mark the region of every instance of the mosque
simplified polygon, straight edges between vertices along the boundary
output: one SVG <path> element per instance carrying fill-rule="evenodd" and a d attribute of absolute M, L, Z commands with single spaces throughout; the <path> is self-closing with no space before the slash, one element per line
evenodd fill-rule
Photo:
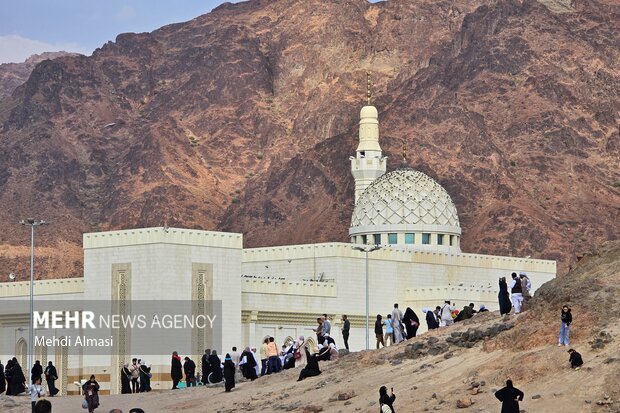
<path fill-rule="evenodd" d="M 216 302 L 220 322 L 217 335 L 197 327 L 184 329 L 177 346 L 160 353 L 145 354 L 138 330 L 122 327 L 109 332 L 114 347 L 93 353 L 60 342 L 38 343 L 34 349 L 35 358 L 43 364 L 53 360 L 59 373 L 61 394 L 77 394 L 79 382 L 95 373 L 104 393 L 120 393 L 120 369 L 134 357 L 142 358 L 152 365 L 152 388 L 170 389 L 170 353 L 176 349 L 182 357 L 189 356 L 199 364 L 205 347 L 226 353 L 233 347 L 259 346 L 265 336 L 273 336 L 279 345 L 301 335 L 312 336 L 317 316 L 327 312 L 332 322 L 332 336 L 342 348 L 341 315 L 346 314 L 351 324 L 349 344 L 352 352 L 366 347 L 366 292 L 370 317 L 370 346 L 374 347 L 374 321 L 377 314 L 388 314 L 396 302 L 402 310 L 410 306 L 422 319 L 420 333 L 426 329 L 422 307 L 434 307 L 449 299 L 459 308 L 469 303 L 484 304 L 492 311 L 497 309 L 498 278 L 514 271 L 525 271 L 531 279 L 533 291 L 556 276 L 556 261 L 463 253 L 460 246 L 461 230 L 457 210 L 448 193 L 438 182 L 420 171 L 402 167 L 386 174 L 388 160 L 380 148 L 378 111 L 369 101 L 360 111 L 359 142 L 355 155 L 350 157 L 351 169 L 355 182 L 355 204 L 349 231 L 350 243 L 336 242 L 243 249 L 243 234 L 160 227 L 83 234 L 84 275 L 80 278 L 35 281 L 35 302 L 75 302 L 76 310 L 87 311 L 94 302 L 109 302 L 117 313 L 126 313 L 132 305 L 142 300 L 151 300 L 161 304 L 173 300 L 193 303 L 187 311 L 196 313 Z M 0 312 L 0 361 L 15 356 L 24 367 L 28 352 L 29 282 L 0 283 L 0 305 L 18 301 L 25 306 L 4 306 Z M 39 328 L 34 335 L 47 333 Z M 57 336 L 61 331 L 46 331 Z"/>

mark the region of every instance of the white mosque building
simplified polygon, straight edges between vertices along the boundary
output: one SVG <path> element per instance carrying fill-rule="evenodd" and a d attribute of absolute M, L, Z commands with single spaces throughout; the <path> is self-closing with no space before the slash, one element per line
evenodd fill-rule
<path fill-rule="evenodd" d="M 426 329 L 422 307 L 434 307 L 449 299 L 459 308 L 469 303 L 484 304 L 491 310 L 497 309 L 498 278 L 514 271 L 526 271 L 535 289 L 556 276 L 556 261 L 463 253 L 460 247 L 461 230 L 457 210 L 446 190 L 432 178 L 416 170 L 404 168 L 387 173 L 387 158 L 382 155 L 379 139 L 378 110 L 369 104 L 361 109 L 359 128 L 359 146 L 350 160 L 355 183 L 355 204 L 349 232 L 351 243 L 336 242 L 243 249 L 243 234 L 175 228 L 147 228 L 83 234 L 84 275 L 80 278 L 35 281 L 35 301 L 75 301 L 80 310 L 86 310 L 90 302 L 108 300 L 121 312 L 139 300 L 208 302 L 215 300 L 221 301 L 221 337 L 208 337 L 209 333 L 196 328 L 187 330 L 188 355 L 198 363 L 207 343 L 216 343 L 218 354 L 229 351 L 232 347 L 259 346 L 265 336 L 274 336 L 278 345 L 299 335 L 312 336 L 317 316 L 327 312 L 332 322 L 332 335 L 342 347 L 341 316 L 346 313 L 351 323 L 350 344 L 352 352 L 365 348 L 366 294 L 366 268 L 368 280 L 371 348 L 374 343 L 373 325 L 377 314 L 388 314 L 396 302 L 402 310 L 411 306 L 421 319 L 421 333 Z M 113 348 L 93 355 L 65 345 L 36 345 L 34 355 L 44 365 L 51 360 L 58 368 L 61 393 L 77 393 L 76 383 L 95 373 L 104 393 L 120 392 L 120 368 L 134 357 L 142 357 L 153 366 L 152 388 L 162 390 L 170 387 L 170 352 L 146 356 L 140 353 L 139 336 L 131 331 L 117 330 L 110 333 L 114 340 Z M 10 310 L 6 305 L 0 313 L 0 361 L 16 355 L 24 366 L 28 350 L 29 311 Z M 0 283 L 0 304 L 16 300 L 28 302 L 29 282 Z M 378 244 L 381 248 L 367 254 L 359 249 Z"/>

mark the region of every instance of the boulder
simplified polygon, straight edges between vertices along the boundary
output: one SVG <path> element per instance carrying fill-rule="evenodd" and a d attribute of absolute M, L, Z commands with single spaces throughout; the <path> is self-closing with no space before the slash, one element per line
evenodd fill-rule
<path fill-rule="evenodd" d="M 471 398 L 465 397 L 464 398 L 458 399 L 456 403 L 456 407 L 459 408 L 466 408 L 471 407 L 474 403 L 474 402 Z"/>

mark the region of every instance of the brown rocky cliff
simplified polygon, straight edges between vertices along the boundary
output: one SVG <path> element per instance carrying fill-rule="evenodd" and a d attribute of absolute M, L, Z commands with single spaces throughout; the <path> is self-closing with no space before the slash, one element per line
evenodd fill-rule
<path fill-rule="evenodd" d="M 36 54 L 31 56 L 23 62 L 19 63 L 10 63 L 0 64 L 0 99 L 10 96 L 15 89 L 26 81 L 37 64 L 45 60 L 52 60 L 59 57 L 70 56 L 74 56 L 78 54 L 61 51 L 59 52 L 45 52 L 40 54 Z"/>
<path fill-rule="evenodd" d="M 618 238 L 619 189 L 618 64 L 617 8 L 610 2 L 580 2 L 576 11 L 557 13 L 536 2 L 420 2 L 312 1 L 278 0 L 226 4 L 189 22 L 167 26 L 150 33 L 120 35 L 88 57 L 67 57 L 38 64 L 26 83 L 0 104 L 0 194 L 1 250 L 5 267 L 26 271 L 28 234 L 12 224 L 27 215 L 53 220 L 54 226 L 41 230 L 39 244 L 48 248 L 39 261 L 41 273 L 56 277 L 81 274 L 81 232 L 145 226 L 173 225 L 244 232 L 247 246 L 347 239 L 353 194 L 348 158 L 355 150 L 357 116 L 363 103 L 366 69 L 376 78 L 376 105 L 380 111 L 382 146 L 396 168 L 403 139 L 408 144 L 410 164 L 436 178 L 448 189 L 458 207 L 464 232 L 463 250 L 558 259 L 563 272 L 577 253 L 603 240 Z"/>

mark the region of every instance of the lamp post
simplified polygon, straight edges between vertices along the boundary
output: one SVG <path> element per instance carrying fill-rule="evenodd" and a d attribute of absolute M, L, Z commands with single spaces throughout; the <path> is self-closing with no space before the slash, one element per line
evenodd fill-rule
<path fill-rule="evenodd" d="M 373 246 L 363 247 L 352 247 L 352 249 L 363 252 L 365 252 L 365 299 L 366 321 L 366 335 L 365 339 L 366 343 L 366 350 L 370 349 L 369 348 L 369 253 L 378 250 L 382 248 L 378 244 Z"/>
<path fill-rule="evenodd" d="M 32 367 L 34 355 L 33 312 L 33 298 L 34 276 L 34 235 L 36 226 L 44 226 L 50 223 L 42 220 L 37 220 L 30 218 L 19 222 L 22 226 L 31 226 L 31 243 L 30 266 L 30 304 L 29 327 L 29 336 L 27 358 L 27 363 L 28 365 L 26 371 L 29 372 Z"/>

